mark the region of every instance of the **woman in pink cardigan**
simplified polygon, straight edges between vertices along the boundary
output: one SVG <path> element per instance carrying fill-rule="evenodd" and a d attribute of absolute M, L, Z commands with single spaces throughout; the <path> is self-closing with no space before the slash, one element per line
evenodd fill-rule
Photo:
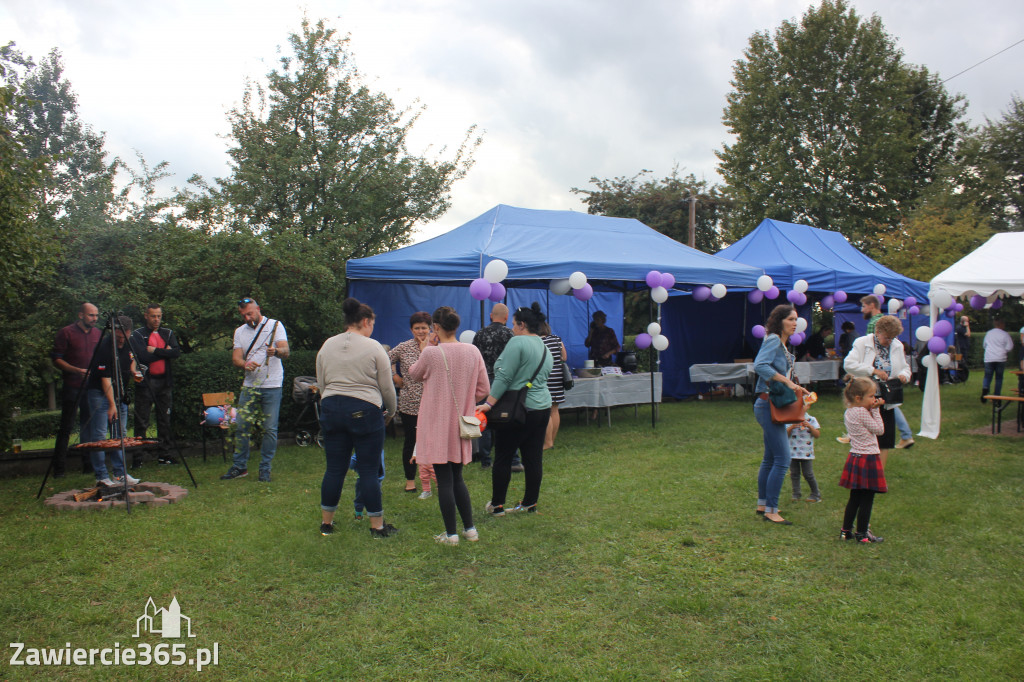
<path fill-rule="evenodd" d="M 478 534 L 474 526 L 469 492 L 462 475 L 463 466 L 472 462 L 471 441 L 459 437 L 458 415 L 469 416 L 474 415 L 477 402 L 487 396 L 490 387 L 483 359 L 478 349 L 472 344 L 459 343 L 455 337 L 461 319 L 452 308 L 446 306 L 436 309 L 432 316 L 433 327 L 438 339 L 437 345 L 424 347 L 419 359 L 409 370 L 409 377 L 424 384 L 417 425 L 417 462 L 433 465 L 437 480 L 438 500 L 446 531 L 434 537 L 438 543 L 457 546 L 459 539 L 455 517 L 457 509 L 463 523 L 465 540 L 478 541 Z"/>

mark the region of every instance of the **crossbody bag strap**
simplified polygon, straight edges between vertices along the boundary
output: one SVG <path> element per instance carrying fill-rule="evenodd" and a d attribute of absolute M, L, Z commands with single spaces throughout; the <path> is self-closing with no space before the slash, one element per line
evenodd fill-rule
<path fill-rule="evenodd" d="M 261 333 L 267 322 L 270 318 L 265 318 L 263 322 L 256 332 L 253 339 L 245 353 L 244 357 L 247 361 L 250 353 Z"/>
<path fill-rule="evenodd" d="M 444 351 L 439 344 L 437 347 L 441 353 L 444 362 L 449 383 L 454 403 L 458 413 L 461 417 L 462 413 L 461 408 L 457 400 L 452 379 Z"/>
<path fill-rule="evenodd" d="M 527 387 L 532 387 L 532 383 L 542 368 L 547 355 L 549 352 L 546 345 L 544 345 L 544 350 L 540 363 L 528 382 L 526 384 Z"/>

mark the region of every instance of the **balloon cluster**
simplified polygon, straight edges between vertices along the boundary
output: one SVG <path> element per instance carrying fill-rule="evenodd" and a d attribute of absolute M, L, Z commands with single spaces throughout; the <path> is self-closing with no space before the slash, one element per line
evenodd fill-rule
<path fill-rule="evenodd" d="M 774 300 L 779 296 L 780 292 L 779 288 L 774 286 L 772 278 L 768 275 L 761 275 L 757 281 L 757 289 L 750 291 L 747 297 L 749 302 L 756 304 L 765 299 Z"/>
<path fill-rule="evenodd" d="M 506 297 L 506 288 L 501 282 L 505 279 L 508 273 L 508 267 L 506 263 L 498 258 L 489 262 L 484 269 L 484 277 L 473 280 L 469 286 L 470 295 L 476 300 L 481 301 L 488 299 L 494 302 L 499 302 Z"/>
<path fill-rule="evenodd" d="M 646 333 L 638 334 L 635 339 L 635 344 L 638 349 L 642 350 L 652 346 L 657 350 L 662 351 L 666 350 L 669 344 L 668 338 L 661 334 L 662 329 L 658 322 L 653 322 L 648 325 Z"/>
<path fill-rule="evenodd" d="M 660 304 L 666 302 L 668 298 L 668 292 L 676 283 L 675 277 L 670 273 L 662 273 L 655 270 L 650 270 L 645 277 L 645 282 L 651 289 L 651 299 Z"/>
<path fill-rule="evenodd" d="M 583 301 L 589 300 L 594 294 L 592 285 L 588 283 L 586 275 L 583 272 L 577 271 L 571 274 L 568 278 L 553 279 L 549 286 L 550 291 L 557 295 L 567 295 L 571 292 L 574 297 L 578 300 Z"/>
<path fill-rule="evenodd" d="M 926 367 L 930 367 L 933 361 L 938 363 L 940 367 L 945 367 L 950 363 L 951 359 L 947 352 L 947 345 L 945 337 L 952 333 L 953 327 L 949 320 L 939 319 L 932 327 L 922 326 L 916 330 L 915 335 L 918 340 L 926 343 L 929 351 L 937 356 L 933 359 L 929 356 L 922 358 L 922 362 Z"/>
<path fill-rule="evenodd" d="M 995 294 L 987 297 L 978 294 L 974 294 L 969 301 L 971 307 L 979 310 L 984 308 L 987 306 L 994 310 L 1001 308 L 1004 301 Z M 962 310 L 962 303 L 961 306 L 960 310 Z"/>

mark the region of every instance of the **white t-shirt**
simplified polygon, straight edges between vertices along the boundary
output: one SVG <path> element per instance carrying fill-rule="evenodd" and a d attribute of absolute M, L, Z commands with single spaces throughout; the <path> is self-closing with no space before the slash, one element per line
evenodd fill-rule
<path fill-rule="evenodd" d="M 814 459 L 814 439 L 811 434 L 810 430 L 804 428 L 796 424 L 789 433 L 789 441 L 792 459 Z M 818 422 L 813 416 L 807 414 L 805 417 L 806 421 L 815 429 L 821 428 Z"/>
<path fill-rule="evenodd" d="M 243 387 L 272 388 L 282 387 L 284 378 L 283 364 L 278 356 L 270 356 L 268 361 L 267 349 L 270 344 L 276 345 L 280 341 L 288 341 L 284 325 L 275 320 L 264 317 L 254 329 L 246 323 L 237 328 L 234 334 L 233 348 L 242 350 L 243 354 L 252 346 L 247 356 L 243 356 L 245 361 L 255 361 L 261 365 L 252 372 L 246 370 Z M 253 343 L 258 330 L 259 338 Z"/>
<path fill-rule="evenodd" d="M 987 332 L 984 338 L 983 344 L 984 348 L 984 362 L 1006 362 L 1009 353 L 1013 348 L 1012 338 L 1005 330 L 994 327 Z"/>

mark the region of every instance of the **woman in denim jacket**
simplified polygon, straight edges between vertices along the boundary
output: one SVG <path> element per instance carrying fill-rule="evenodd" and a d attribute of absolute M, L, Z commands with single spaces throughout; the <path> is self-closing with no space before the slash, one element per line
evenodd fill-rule
<path fill-rule="evenodd" d="M 790 465 L 790 449 L 785 425 L 772 423 L 767 391 L 770 382 L 778 381 L 795 390 L 798 386 L 793 379 L 794 356 L 785 348 L 789 338 L 796 330 L 798 315 L 793 305 L 784 304 L 776 307 L 770 314 L 765 324 L 767 334 L 755 360 L 755 371 L 757 375 L 756 392 L 758 396 L 754 404 L 754 414 L 763 431 L 764 455 L 758 474 L 758 491 L 757 514 L 762 515 L 765 521 L 786 525 L 792 524 L 780 516 L 778 508 L 780 492 Z"/>

